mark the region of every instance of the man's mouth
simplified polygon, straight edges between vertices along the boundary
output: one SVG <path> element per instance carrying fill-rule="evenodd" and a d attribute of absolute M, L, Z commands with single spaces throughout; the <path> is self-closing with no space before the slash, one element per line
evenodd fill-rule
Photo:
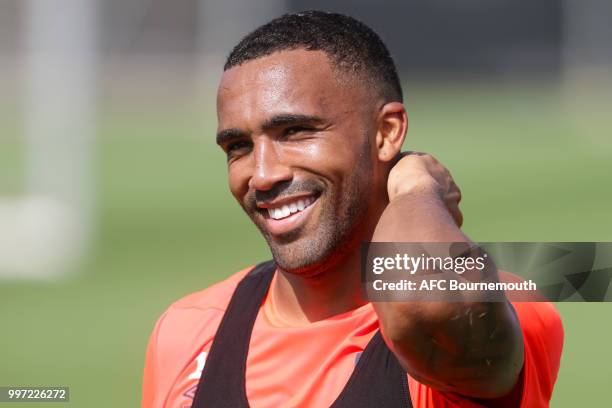
<path fill-rule="evenodd" d="M 278 220 L 288 217 L 292 214 L 300 212 L 304 210 L 312 204 L 317 199 L 311 195 L 310 197 L 301 198 L 295 201 L 283 204 L 282 206 L 270 208 L 267 208 L 268 213 L 270 218 Z"/>
<path fill-rule="evenodd" d="M 265 219 L 265 227 L 270 234 L 278 236 L 292 231 L 304 225 L 306 222 L 310 213 L 318 200 L 319 196 L 309 195 L 307 196 L 301 196 L 279 200 L 271 203 L 263 203 L 258 205 Z"/>

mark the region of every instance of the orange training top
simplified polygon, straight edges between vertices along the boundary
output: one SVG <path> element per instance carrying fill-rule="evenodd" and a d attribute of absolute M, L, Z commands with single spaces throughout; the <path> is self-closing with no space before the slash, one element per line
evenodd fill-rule
<path fill-rule="evenodd" d="M 328 407 L 341 392 L 352 372 L 358 357 L 378 328 L 378 319 L 370 303 L 357 309 L 300 327 L 288 327 L 278 316 L 270 296 L 267 296 L 254 324 L 247 358 L 246 391 L 251 407 Z M 186 408 L 190 407 L 216 331 L 236 286 L 251 268 L 247 268 L 209 288 L 187 296 L 170 306 L 158 321 L 150 338 L 146 356 L 143 384 L 142 407 Z M 543 303 L 513 303 L 522 328 L 525 350 L 521 407 L 548 407 L 559 366 L 563 340 L 563 330 L 560 319 L 553 304 Z M 437 407 L 480 407 L 474 401 L 453 393 L 444 393 L 422 384 L 408 376 L 408 382 L 414 408 Z"/>

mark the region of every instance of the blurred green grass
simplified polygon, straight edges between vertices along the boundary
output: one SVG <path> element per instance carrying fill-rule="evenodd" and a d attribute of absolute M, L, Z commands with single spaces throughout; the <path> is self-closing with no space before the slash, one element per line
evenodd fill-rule
<path fill-rule="evenodd" d="M 269 257 L 266 245 L 227 191 L 224 157 L 214 144 L 213 108 L 173 105 L 164 105 L 134 111 L 128 106 L 103 109 L 96 147 L 96 230 L 91 254 L 73 275 L 57 283 L 0 282 L 0 385 L 70 385 L 72 402 L 56 406 L 97 407 L 131 407 L 139 405 L 141 377 L 145 345 L 156 319 L 170 303 L 188 293 L 199 290 L 245 266 Z M 476 241 L 612 241 L 611 191 L 609 179 L 612 168 L 612 124 L 605 120 L 592 124 L 597 137 L 585 137 L 561 102 L 559 91 L 553 88 L 459 86 L 407 89 L 410 126 L 406 149 L 431 152 L 450 168 L 463 192 L 464 230 Z M 564 355 L 552 407 L 568 407 L 587 402 L 601 406 L 608 398 L 608 386 L 612 385 L 612 359 L 607 348 L 612 341 L 612 328 L 606 323 L 612 310 L 611 304 L 558 304 L 566 330 Z M 19 155 L 23 147 L 17 138 L 0 137 L 0 169 L 4 193 L 19 191 Z M 6 135 L 18 127 L 2 124 Z"/>

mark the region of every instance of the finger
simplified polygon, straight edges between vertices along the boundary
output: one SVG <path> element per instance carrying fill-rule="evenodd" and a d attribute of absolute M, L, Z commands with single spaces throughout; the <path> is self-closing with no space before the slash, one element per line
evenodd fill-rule
<path fill-rule="evenodd" d="M 423 156 L 428 155 L 427 153 L 416 151 L 412 151 L 408 150 L 408 151 L 401 152 L 399 156 L 402 158 L 408 156 Z"/>
<path fill-rule="evenodd" d="M 410 157 L 415 157 L 428 155 L 426 153 L 414 151 L 403 151 L 405 152 L 401 152 L 393 159 L 391 167 L 394 167 L 401 161 L 405 158 Z"/>
<path fill-rule="evenodd" d="M 461 199 L 461 195 L 460 191 L 456 185 L 452 185 L 450 190 L 446 195 L 445 200 L 447 208 L 454 220 L 456 224 L 460 227 L 463 222 L 463 216 L 461 211 L 459 208 L 459 202 Z"/>
<path fill-rule="evenodd" d="M 462 198 L 462 194 L 461 191 L 455 182 L 451 178 L 451 185 L 449 190 L 449 194 L 453 194 L 454 198 L 455 197 L 457 204 L 461 202 Z"/>
<path fill-rule="evenodd" d="M 445 195 L 445 199 L 448 204 L 453 204 L 458 205 L 461 197 L 460 192 L 457 190 L 449 192 Z"/>
<path fill-rule="evenodd" d="M 456 201 L 452 201 L 454 202 L 448 206 L 449 211 L 457 226 L 461 227 L 463 223 L 463 215 L 461 211 L 456 203 Z"/>

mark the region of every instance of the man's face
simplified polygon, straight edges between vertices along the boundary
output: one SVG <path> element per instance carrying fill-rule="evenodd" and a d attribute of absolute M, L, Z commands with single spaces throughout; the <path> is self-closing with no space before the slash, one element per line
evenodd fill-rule
<path fill-rule="evenodd" d="M 229 186 L 234 196 L 265 237 L 277 263 L 283 270 L 300 273 L 324 269 L 356 245 L 371 228 L 371 217 L 386 198 L 384 185 L 378 180 L 372 144 L 376 133 L 376 123 L 372 97 L 368 95 L 364 86 L 355 86 L 355 82 L 341 79 L 342 74 L 335 70 L 324 52 L 300 50 L 278 52 L 229 69 L 223 74 L 218 93 L 218 143 L 228 155 Z"/>

